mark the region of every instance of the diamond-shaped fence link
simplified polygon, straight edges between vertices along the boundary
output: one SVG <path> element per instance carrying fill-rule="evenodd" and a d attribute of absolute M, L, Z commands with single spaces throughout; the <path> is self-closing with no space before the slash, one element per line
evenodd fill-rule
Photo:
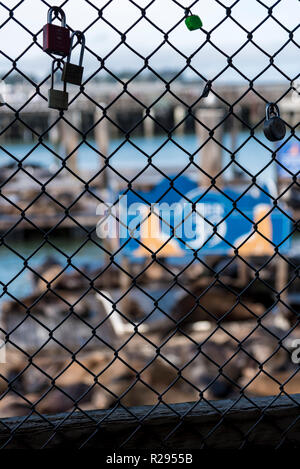
<path fill-rule="evenodd" d="M 168 447 L 172 436 L 188 430 L 195 434 L 200 447 L 209 447 L 221 427 L 233 429 L 246 448 L 257 426 L 270 424 L 274 433 L 274 447 L 293 443 L 288 435 L 299 419 L 296 414 L 287 424 L 273 420 L 268 408 L 283 396 L 298 406 L 294 396 L 300 389 L 298 369 L 299 311 L 298 213 L 299 195 L 299 67 L 291 65 L 299 63 L 299 1 L 226 1 L 194 2 L 148 0 L 57 2 L 66 14 L 66 28 L 72 33 L 79 30 L 85 35 L 83 82 L 67 84 L 68 110 L 50 109 L 51 66 L 54 61 L 53 89 L 62 91 L 61 72 L 68 58 L 43 51 L 43 30 L 51 3 L 26 1 L 0 3 L 1 60 L 0 157 L 0 282 L 1 286 L 0 407 L 1 448 L 11 447 L 34 416 L 51 427 L 39 447 L 47 448 L 56 438 L 68 445 L 61 430 L 76 414 L 91 422 L 91 431 L 74 446 L 86 448 L 120 409 L 135 423 L 120 436 L 115 447 L 124 449 L 139 439 L 139 432 L 149 432 L 157 447 Z M 287 132 L 273 143 L 262 132 L 267 104 L 276 104 Z M 226 418 L 242 399 L 258 410 L 247 428 Z M 219 417 L 208 427 L 198 427 L 188 418 L 201 402 Z M 163 435 L 156 435 L 144 422 L 164 408 L 173 415 Z M 201 16 L 193 32 L 184 22 L 194 15 Z M 80 48 L 74 41 L 70 63 L 78 63 Z M 264 407 L 257 403 L 260 396 L 274 396 Z M 54 421 L 51 415 L 65 413 Z M 102 415 L 89 412 L 101 409 Z"/>

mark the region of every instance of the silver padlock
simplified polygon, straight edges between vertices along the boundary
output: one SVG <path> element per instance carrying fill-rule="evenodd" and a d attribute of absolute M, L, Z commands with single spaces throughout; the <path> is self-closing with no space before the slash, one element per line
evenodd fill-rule
<path fill-rule="evenodd" d="M 62 81 L 72 84 L 80 86 L 82 82 L 83 70 L 84 70 L 82 65 L 83 61 L 84 52 L 85 46 L 85 37 L 83 33 L 79 31 L 76 31 L 72 34 L 71 39 L 70 50 L 67 58 L 67 62 L 64 65 L 62 75 Z M 76 35 L 78 41 L 76 45 L 81 43 L 81 51 L 78 65 L 70 63 L 73 44 L 73 40 Z"/>
<path fill-rule="evenodd" d="M 59 59 L 55 59 L 52 64 L 51 79 L 51 87 L 48 91 L 48 107 L 53 109 L 62 110 L 68 110 L 68 93 L 66 90 L 66 82 L 64 82 L 63 90 L 58 90 L 54 89 L 54 76 L 55 72 L 54 68 L 56 63 L 58 63 L 58 68 L 60 68 L 61 61 Z"/>

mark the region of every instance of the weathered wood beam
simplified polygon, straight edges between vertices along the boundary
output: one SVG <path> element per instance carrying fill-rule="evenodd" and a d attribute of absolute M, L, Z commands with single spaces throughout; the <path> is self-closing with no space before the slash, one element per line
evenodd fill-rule
<path fill-rule="evenodd" d="M 71 415 L 63 414 L 48 416 L 44 419 L 38 416 L 4 419 L 0 420 L 0 447 L 14 448 L 72 448 L 77 449 L 81 447 L 103 449 L 117 449 L 128 440 L 124 448 L 129 449 L 146 449 L 169 448 L 178 450 L 206 448 L 235 449 L 242 447 L 246 441 L 253 447 L 275 447 L 284 441 L 285 445 L 300 446 L 300 394 L 289 396 L 265 397 L 249 399 L 215 401 L 210 403 L 205 402 L 176 404 L 167 406 L 162 404 L 151 412 L 151 406 L 147 406 L 124 409 L 90 411 L 84 413 L 76 412 Z M 180 415 L 185 417 L 180 421 Z"/>

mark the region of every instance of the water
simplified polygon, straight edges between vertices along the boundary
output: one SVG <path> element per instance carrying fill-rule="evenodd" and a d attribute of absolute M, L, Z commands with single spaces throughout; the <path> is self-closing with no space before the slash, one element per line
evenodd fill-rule
<path fill-rule="evenodd" d="M 82 239 L 56 236 L 50 240 L 59 248 L 56 249 L 47 243 L 43 245 L 43 240 L 38 238 L 14 242 L 6 241 L 9 247 L 1 246 L 0 249 L 0 302 L 9 299 L 9 295 L 3 293 L 3 287 L 2 282 L 8 284 L 8 292 L 20 299 L 32 292 L 33 282 L 33 275 L 30 269 L 36 270 L 43 262 L 50 257 L 65 267 L 67 256 L 72 256 L 72 263 L 75 267 L 79 268 L 86 265 L 96 269 L 103 263 L 103 250 L 91 241 L 87 242 L 81 249 Z M 24 269 L 23 258 L 28 259 L 28 269 Z M 74 268 L 68 267 L 69 272 Z M 15 253 L 20 253 L 20 257 Z M 66 253 L 63 256 L 62 252 Z"/>
<path fill-rule="evenodd" d="M 183 169 L 189 162 L 189 156 L 196 153 L 199 146 L 198 140 L 194 134 L 185 136 L 174 136 L 171 142 L 166 137 L 160 136 L 151 138 L 137 137 L 132 139 L 132 144 L 123 139 L 116 139 L 111 141 L 109 151 L 110 165 L 120 171 L 126 168 L 140 170 L 147 165 L 148 157 L 153 155 L 152 163 L 161 169 L 172 168 Z M 276 172 L 275 164 L 271 160 L 271 153 L 253 138 L 249 139 L 249 133 L 241 132 L 237 139 L 237 148 L 242 147 L 236 156 L 238 162 L 248 171 L 256 174 L 269 164 L 259 177 L 263 181 L 274 179 Z M 18 160 L 26 158 L 26 162 L 36 164 L 50 168 L 61 165 L 61 161 L 41 144 L 35 148 L 35 143 L 18 144 L 4 143 L 0 149 L 0 167 L 13 162 L 10 153 Z M 78 165 L 80 169 L 94 171 L 99 167 L 99 155 L 84 142 L 78 150 Z M 231 150 L 230 135 L 225 133 L 223 145 L 230 151 Z M 256 137 L 266 145 L 273 145 L 266 141 L 263 133 L 257 133 Z M 223 150 L 223 161 L 225 166 L 230 160 L 230 154 Z M 226 178 L 230 178 L 232 174 L 232 167 L 224 173 Z M 49 148 L 54 149 L 53 145 L 46 143 Z M 181 149 L 178 145 L 184 148 L 186 152 Z M 96 144 L 91 140 L 92 145 Z"/>
<path fill-rule="evenodd" d="M 173 165 L 177 169 L 184 168 L 189 162 L 189 155 L 197 152 L 198 142 L 195 135 L 173 137 L 174 142 L 167 142 L 166 138 L 162 136 L 149 139 L 140 137 L 132 139 L 135 145 L 139 147 L 147 155 L 153 155 L 153 163 L 164 171 L 169 168 L 171 174 Z M 32 289 L 32 284 L 29 270 L 23 268 L 23 259 L 18 257 L 14 252 L 6 247 L 0 246 L 0 301 L 9 297 L 3 294 L 3 284 L 9 283 L 8 290 L 11 294 L 21 298 L 30 293 Z M 237 139 L 237 146 L 243 146 L 237 154 L 237 161 L 248 171 L 255 174 L 267 165 L 267 167 L 259 176 L 260 182 L 275 181 L 276 171 L 275 163 L 271 163 L 270 152 L 259 143 L 253 139 L 248 140 L 250 135 L 246 132 L 241 132 Z M 10 154 L 19 160 L 25 158 L 27 163 L 33 163 L 50 168 L 60 165 L 60 161 L 46 148 L 41 145 L 34 149 L 34 143 L 19 144 L 3 143 L 0 149 L 0 167 L 12 162 Z M 120 171 L 125 168 L 134 168 L 139 170 L 147 164 L 147 157 L 133 145 L 121 139 L 111 140 L 109 152 L 111 156 L 110 165 Z M 99 266 L 103 260 L 102 250 L 90 242 L 76 254 L 72 262 L 79 267 L 84 264 Z M 99 163 L 99 155 L 84 143 L 79 149 L 78 164 L 81 169 L 97 170 Z M 35 269 L 50 255 L 65 265 L 66 258 L 47 243 L 35 253 L 29 260 L 29 266 Z M 41 240 L 34 240 L 21 240 L 10 243 L 10 247 L 26 258 L 41 245 Z M 58 247 L 68 255 L 71 255 L 79 248 L 80 240 L 57 237 L 53 241 Z M 225 148 L 230 149 L 230 136 L 225 134 L 224 141 Z M 223 164 L 226 165 L 230 160 L 229 154 L 223 150 Z M 232 177 L 232 166 L 225 174 L 225 178 Z M 258 133 L 258 138 L 267 143 L 263 135 Z M 184 148 L 187 153 L 180 149 L 176 144 Z"/>

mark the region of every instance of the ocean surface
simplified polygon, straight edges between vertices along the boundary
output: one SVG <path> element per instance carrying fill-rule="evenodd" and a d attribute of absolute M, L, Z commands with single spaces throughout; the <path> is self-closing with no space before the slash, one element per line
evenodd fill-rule
<path fill-rule="evenodd" d="M 119 170 L 126 168 L 142 169 L 147 163 L 148 156 L 153 156 L 153 164 L 160 168 L 170 168 L 183 169 L 189 162 L 190 154 L 197 154 L 199 143 L 195 135 L 187 135 L 185 136 L 174 136 L 170 142 L 164 135 L 151 138 L 137 137 L 131 139 L 132 144 L 123 139 L 111 140 L 109 149 L 110 165 Z M 275 179 L 276 169 L 275 164 L 271 162 L 271 152 L 253 138 L 249 138 L 249 133 L 242 132 L 238 135 L 235 148 L 237 161 L 245 170 L 256 173 L 267 167 L 259 176 L 261 180 Z M 19 144 L 5 143 L 0 144 L 0 167 L 13 162 L 12 155 L 18 160 L 26 158 L 26 162 L 40 165 L 48 168 L 61 166 L 61 161 L 45 147 L 54 148 L 50 143 L 46 142 L 44 147 L 41 143 L 36 148 L 36 143 Z M 87 143 L 82 143 L 78 151 L 78 165 L 80 169 L 96 170 L 99 166 L 99 156 Z M 224 167 L 230 160 L 231 142 L 229 133 L 224 135 L 223 146 L 229 150 L 223 150 L 223 157 Z M 262 133 L 257 133 L 256 138 L 271 148 L 273 144 L 267 141 Z M 232 174 L 232 166 L 224 176 L 229 178 Z M 92 140 L 90 144 L 96 146 Z"/>
<path fill-rule="evenodd" d="M 20 299 L 32 291 L 32 278 L 28 269 L 24 270 L 23 265 L 23 258 L 31 255 L 40 244 L 41 240 L 24 240 L 16 238 L 15 242 L 9 241 L 10 249 L 4 246 L 0 246 L 0 304 L 3 299 L 8 299 L 9 295 L 3 293 L 3 285 L 8 283 L 8 292 Z M 195 135 L 175 136 L 171 143 L 164 137 L 145 138 L 141 137 L 133 138 L 132 142 L 148 155 L 153 155 L 153 163 L 158 167 L 173 174 L 172 168 L 180 169 L 185 167 L 189 161 L 189 154 L 196 153 L 199 143 Z M 271 153 L 253 138 L 249 139 L 249 134 L 245 132 L 238 135 L 235 149 L 242 147 L 236 154 L 237 161 L 248 171 L 252 174 L 256 174 L 261 171 L 258 178 L 261 182 L 275 183 L 276 175 L 276 168 L 275 163 L 271 162 Z M 25 158 L 27 163 L 33 163 L 53 169 L 61 164 L 59 159 L 52 154 L 49 150 L 41 145 L 34 149 L 35 143 L 18 144 L 2 142 L 0 148 L 0 167 L 12 163 L 11 154 L 18 160 Z M 140 169 L 147 164 L 147 157 L 132 144 L 121 139 L 111 140 L 109 152 L 111 156 L 110 164 L 117 169 L 128 168 Z M 79 251 L 73 259 L 74 264 L 80 266 L 84 264 L 99 266 L 103 259 L 101 250 L 91 242 Z M 78 162 L 79 168 L 95 170 L 99 167 L 99 155 L 84 143 L 79 149 Z M 38 267 L 49 256 L 54 257 L 65 265 L 65 257 L 51 246 L 45 245 L 36 252 L 30 259 L 29 264 L 33 269 Z M 65 239 L 57 236 L 53 241 L 63 251 L 70 255 L 77 250 L 82 240 L 76 238 L 72 239 Z M 227 149 L 231 150 L 230 135 L 225 135 L 223 143 Z M 230 160 L 230 154 L 223 150 L 223 164 L 226 165 Z M 262 134 L 258 133 L 257 136 L 264 144 L 273 145 L 266 141 Z M 230 178 L 233 174 L 232 167 L 225 173 L 225 178 Z M 22 257 L 18 257 L 13 250 L 17 251 Z M 179 146 L 184 147 L 184 151 Z"/>

